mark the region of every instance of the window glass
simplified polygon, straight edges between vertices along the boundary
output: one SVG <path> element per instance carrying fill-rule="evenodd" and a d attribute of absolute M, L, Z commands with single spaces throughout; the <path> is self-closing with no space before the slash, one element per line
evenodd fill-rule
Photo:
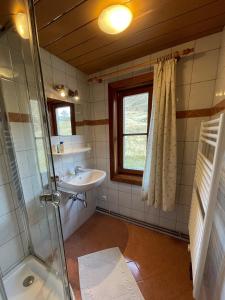
<path fill-rule="evenodd" d="M 141 93 L 137 93 L 132 95 L 128 95 L 123 97 L 123 146 L 123 169 L 143 171 L 144 169 L 146 153 L 147 132 L 148 126 L 148 110 L 149 92 L 143 92 Z"/>
<path fill-rule="evenodd" d="M 59 107 L 55 109 L 56 117 L 57 129 L 58 135 L 72 135 L 71 120 L 71 111 L 70 106 L 62 106 L 64 107 Z"/>
<path fill-rule="evenodd" d="M 138 170 L 144 170 L 146 153 L 146 149 L 147 135 L 127 135 L 129 136 L 124 136 L 123 159 L 123 164 L 125 169 Z"/>
<path fill-rule="evenodd" d="M 124 133 L 147 133 L 147 129 L 148 109 L 148 98 L 149 94 L 147 93 L 139 93 L 141 94 L 137 94 L 129 96 L 125 96 L 123 99 L 123 107 Z"/>

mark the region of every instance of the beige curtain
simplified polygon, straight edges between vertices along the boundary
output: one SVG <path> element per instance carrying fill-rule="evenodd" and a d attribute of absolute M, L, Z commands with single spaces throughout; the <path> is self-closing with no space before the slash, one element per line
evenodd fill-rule
<path fill-rule="evenodd" d="M 175 89 L 175 77 L 176 59 L 171 59 L 160 62 L 154 66 L 154 73 L 153 96 L 152 111 L 148 139 L 146 160 L 144 172 L 143 176 L 142 191 L 143 200 L 147 201 L 148 204 L 161 209 L 164 211 L 170 211 L 174 209 L 175 204 L 176 182 L 176 112 Z"/>

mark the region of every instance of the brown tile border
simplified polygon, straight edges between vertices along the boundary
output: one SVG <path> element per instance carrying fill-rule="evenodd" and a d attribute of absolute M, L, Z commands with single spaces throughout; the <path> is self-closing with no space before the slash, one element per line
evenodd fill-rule
<path fill-rule="evenodd" d="M 177 111 L 176 113 L 176 117 L 177 119 L 188 118 L 207 117 L 213 116 L 214 115 L 224 110 L 225 110 L 225 99 L 224 99 L 213 107 L 209 108 L 192 110 L 181 111 Z M 82 126 L 87 125 L 91 126 L 100 125 L 104 125 L 109 124 L 109 119 L 101 119 L 97 120 L 85 120 L 80 122 L 76 122 L 76 126 Z"/>
<path fill-rule="evenodd" d="M 100 119 L 98 120 L 87 120 L 79 121 L 75 122 L 75 125 L 78 126 L 86 126 L 84 125 L 88 126 L 103 125 L 105 125 L 109 123 L 109 119 Z"/>
<path fill-rule="evenodd" d="M 177 111 L 176 116 L 178 119 L 183 118 L 188 118 L 205 117 L 209 117 L 214 115 L 224 110 L 225 110 L 225 99 L 224 99 L 213 107 L 209 108 L 192 110 L 182 111 Z"/>
<path fill-rule="evenodd" d="M 186 111 L 177 111 L 176 113 L 176 117 L 177 119 L 186 118 L 191 118 L 202 117 L 211 116 L 212 114 L 212 108 L 207 108 L 205 109 L 188 110 Z"/>
<path fill-rule="evenodd" d="M 187 118 L 208 117 L 212 116 L 220 112 L 225 110 L 225 99 L 224 99 L 213 107 L 212 108 L 198 109 L 194 110 L 178 111 L 176 113 L 176 118 L 178 119 Z M 8 118 L 9 122 L 11 122 L 26 123 L 31 122 L 31 118 L 29 114 L 19 113 L 9 112 L 8 114 Z M 74 122 L 76 126 L 88 126 L 105 125 L 109 124 L 109 119 L 101 119 L 97 120 L 86 120 Z"/>
<path fill-rule="evenodd" d="M 31 122 L 31 119 L 29 114 L 17 113 L 9 112 L 8 115 L 8 121 L 11 122 L 26 123 Z"/>

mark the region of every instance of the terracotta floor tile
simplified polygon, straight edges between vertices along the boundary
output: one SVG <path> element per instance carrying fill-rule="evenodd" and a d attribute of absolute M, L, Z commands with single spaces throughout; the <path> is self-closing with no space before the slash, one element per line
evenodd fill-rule
<path fill-rule="evenodd" d="M 131 224 L 112 217 L 96 213 L 65 242 L 65 250 L 67 262 L 69 279 L 76 294 L 78 295 L 76 299 L 80 299 L 80 295 L 79 276 L 77 258 L 83 255 L 113 247 L 119 247 L 124 256 L 129 267 L 139 286 L 142 293 L 146 300 L 192 300 L 192 283 L 189 278 L 189 266 L 190 260 L 187 248 L 187 243 L 154 231 Z"/>

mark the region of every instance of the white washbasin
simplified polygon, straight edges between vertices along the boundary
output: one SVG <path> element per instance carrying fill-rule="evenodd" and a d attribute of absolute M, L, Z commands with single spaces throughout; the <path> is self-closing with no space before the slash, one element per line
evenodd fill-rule
<path fill-rule="evenodd" d="M 100 185 L 104 180 L 106 176 L 106 172 L 101 170 L 91 169 L 82 169 L 82 170 L 79 174 L 75 175 L 71 175 L 63 177 L 58 183 L 58 187 L 65 191 L 73 193 L 74 192 L 78 193 L 79 192 L 84 192 L 96 187 Z"/>

